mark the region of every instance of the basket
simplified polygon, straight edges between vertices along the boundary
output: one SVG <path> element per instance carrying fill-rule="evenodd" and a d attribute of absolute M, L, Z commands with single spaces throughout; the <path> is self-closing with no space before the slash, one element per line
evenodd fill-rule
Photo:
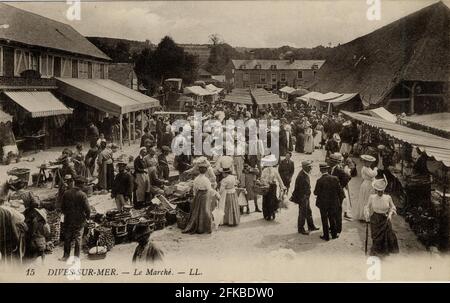
<path fill-rule="evenodd" d="M 98 260 L 106 258 L 107 252 L 101 253 L 99 253 L 98 249 L 99 247 L 97 242 L 96 249 L 96 253 L 90 253 L 89 251 L 88 256 L 88 258 L 91 260 Z"/>
<path fill-rule="evenodd" d="M 254 185 L 253 189 L 255 193 L 255 194 L 260 195 L 265 195 L 267 194 L 269 190 L 269 186 L 260 184 L 259 185 L 258 183 Z"/>
<path fill-rule="evenodd" d="M 20 180 L 26 183 L 26 185 L 28 185 L 30 177 L 30 169 L 24 168 L 13 168 L 7 171 L 8 176 L 9 175 L 18 177 Z"/>
<path fill-rule="evenodd" d="M 47 211 L 47 223 L 49 224 L 50 230 L 50 241 L 55 245 L 56 245 L 60 242 L 61 230 L 61 216 L 59 212 L 57 211 Z"/>
<path fill-rule="evenodd" d="M 177 223 L 177 227 L 181 229 L 185 229 L 188 223 L 189 217 L 189 213 L 187 213 L 179 209 L 177 209 L 176 215 Z"/>

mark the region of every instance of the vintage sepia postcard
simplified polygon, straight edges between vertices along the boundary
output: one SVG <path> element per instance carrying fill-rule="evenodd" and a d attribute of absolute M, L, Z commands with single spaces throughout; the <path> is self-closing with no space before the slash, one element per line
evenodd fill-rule
<path fill-rule="evenodd" d="M 0 1 L 0 282 L 41 282 L 52 283 L 93 282 L 383 282 L 450 281 L 450 190 L 450 1 L 424 0 L 261 1 L 35 1 Z M 180 288 L 179 297 L 235 296 L 234 289 L 210 294 Z M 239 289 L 239 296 L 272 297 L 270 288 Z"/>

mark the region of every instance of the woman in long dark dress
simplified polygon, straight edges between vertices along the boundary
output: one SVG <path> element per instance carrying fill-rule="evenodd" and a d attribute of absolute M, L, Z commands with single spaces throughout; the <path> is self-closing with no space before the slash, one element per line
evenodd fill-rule
<path fill-rule="evenodd" d="M 270 187 L 265 195 L 263 195 L 263 201 L 262 205 L 263 211 L 263 215 L 265 220 L 275 220 L 275 213 L 279 206 L 278 197 L 280 192 L 286 190 L 286 189 L 276 166 L 278 162 L 276 158 L 273 154 L 263 158 L 261 162 L 261 166 L 264 167 L 262 172 L 261 179 L 261 183 Z"/>
<path fill-rule="evenodd" d="M 197 164 L 200 174 L 194 180 L 193 188 L 194 196 L 191 207 L 188 223 L 186 227 L 183 231 L 183 233 L 189 233 L 193 234 L 196 233 L 200 234 L 212 232 L 212 209 L 211 205 L 213 195 L 217 196 L 217 192 L 212 189 L 211 183 L 206 174 L 210 163 L 203 157 L 205 159 L 198 160 Z"/>
<path fill-rule="evenodd" d="M 299 124 L 296 128 L 296 135 L 295 150 L 296 152 L 303 153 L 304 151 L 304 146 L 305 136 L 303 127 L 300 125 Z"/>
<path fill-rule="evenodd" d="M 385 256 L 391 253 L 399 253 L 399 248 L 397 238 L 392 228 L 391 219 L 392 215 L 396 213 L 396 208 L 390 195 L 384 194 L 384 191 L 387 185 L 387 181 L 384 179 L 377 179 L 372 182 L 372 185 L 376 192 L 376 194 L 372 194 L 369 199 L 368 203 L 365 208 L 365 213 L 366 221 L 370 221 L 371 233 L 373 244 L 369 254 L 376 256 Z"/>

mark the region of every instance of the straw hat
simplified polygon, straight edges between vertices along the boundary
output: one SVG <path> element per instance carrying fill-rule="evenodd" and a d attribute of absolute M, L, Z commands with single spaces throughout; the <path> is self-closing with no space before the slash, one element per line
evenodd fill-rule
<path fill-rule="evenodd" d="M 384 191 L 386 189 L 387 185 L 387 181 L 384 179 L 376 179 L 372 182 L 372 186 L 375 190 L 380 191 Z"/>
<path fill-rule="evenodd" d="M 278 161 L 274 154 L 270 154 L 261 159 L 261 166 L 272 166 L 276 165 Z"/>
<path fill-rule="evenodd" d="M 46 223 L 47 221 L 47 214 L 45 210 L 43 209 L 41 209 L 35 208 L 35 210 Z"/>
<path fill-rule="evenodd" d="M 341 153 L 335 153 L 331 154 L 329 158 L 330 160 L 330 162 L 335 163 L 339 163 L 343 161 L 343 157 Z"/>
<path fill-rule="evenodd" d="M 319 163 L 319 168 L 320 170 L 324 169 L 328 169 L 329 167 L 329 165 L 327 163 L 323 162 L 324 163 Z"/>
<path fill-rule="evenodd" d="M 361 155 L 361 159 L 368 162 L 375 162 L 376 160 L 376 158 L 370 155 Z"/>
<path fill-rule="evenodd" d="M 313 162 L 314 161 L 308 160 L 304 160 L 306 161 L 302 161 L 301 164 L 303 168 L 307 167 L 311 167 Z"/>

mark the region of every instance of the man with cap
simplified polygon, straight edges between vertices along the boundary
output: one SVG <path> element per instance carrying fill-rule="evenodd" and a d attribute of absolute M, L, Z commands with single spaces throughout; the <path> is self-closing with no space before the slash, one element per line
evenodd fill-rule
<path fill-rule="evenodd" d="M 138 246 L 136 248 L 132 258 L 132 263 L 142 263 L 151 262 L 162 261 L 164 255 L 162 251 L 151 242 L 150 239 L 151 231 L 148 224 L 144 222 L 139 222 L 135 227 L 133 231 L 133 237 L 136 242 L 138 242 Z"/>
<path fill-rule="evenodd" d="M 344 217 L 349 220 L 351 219 L 350 212 L 350 207 L 348 197 L 349 194 L 347 190 L 348 188 L 348 184 L 351 178 L 350 170 L 349 168 L 345 169 L 342 165 L 343 161 L 343 156 L 339 153 L 335 153 L 329 156 L 329 164 L 331 168 L 331 175 L 337 177 L 342 188 L 344 190 L 345 198 L 343 202 L 338 211 L 337 222 L 337 230 L 338 234 L 341 233 L 342 227 L 342 211 L 344 206 Z"/>
<path fill-rule="evenodd" d="M 279 172 L 284 184 L 288 191 L 290 186 L 292 177 L 294 173 L 294 163 L 291 159 L 292 153 L 288 150 L 284 159 L 280 161 L 279 167 L 278 168 Z"/>
<path fill-rule="evenodd" d="M 315 190 L 314 188 L 314 193 L 317 197 L 316 204 L 320 211 L 323 229 L 323 235 L 319 237 L 326 241 L 330 241 L 330 232 L 333 239 L 338 238 L 337 217 L 338 210 L 344 197 L 344 193 L 340 185 L 338 178 L 329 174 L 329 165 L 326 163 L 321 163 L 319 166 L 322 176 L 317 180 Z"/>
<path fill-rule="evenodd" d="M 312 212 L 310 206 L 310 200 L 309 200 L 311 192 L 310 175 L 309 175 L 312 169 L 312 161 L 307 160 L 302 162 L 302 169 L 299 173 L 296 179 L 295 183 L 295 187 L 290 200 L 299 205 L 298 226 L 298 232 L 302 234 L 307 235 L 312 231 L 319 230 L 314 224 L 312 216 Z M 304 229 L 305 220 L 308 226 L 308 231 Z"/>
<path fill-rule="evenodd" d="M 115 199 L 116 204 L 118 211 L 122 211 L 124 206 L 128 204 L 132 197 L 132 193 L 134 188 L 134 184 L 133 179 L 130 173 L 126 169 L 128 164 L 124 161 L 120 161 L 117 165 L 119 171 L 117 175 L 115 176 L 111 193 L 111 197 Z"/>
<path fill-rule="evenodd" d="M 66 261 L 70 256 L 72 242 L 74 242 L 74 257 L 80 257 L 82 231 L 86 220 L 89 219 L 91 211 L 87 196 L 80 188 L 85 181 L 84 178 L 80 177 L 72 178 L 69 174 L 64 178 L 68 185 L 68 189 L 63 193 L 61 209 L 64 216 L 64 254 L 60 261 Z"/>

